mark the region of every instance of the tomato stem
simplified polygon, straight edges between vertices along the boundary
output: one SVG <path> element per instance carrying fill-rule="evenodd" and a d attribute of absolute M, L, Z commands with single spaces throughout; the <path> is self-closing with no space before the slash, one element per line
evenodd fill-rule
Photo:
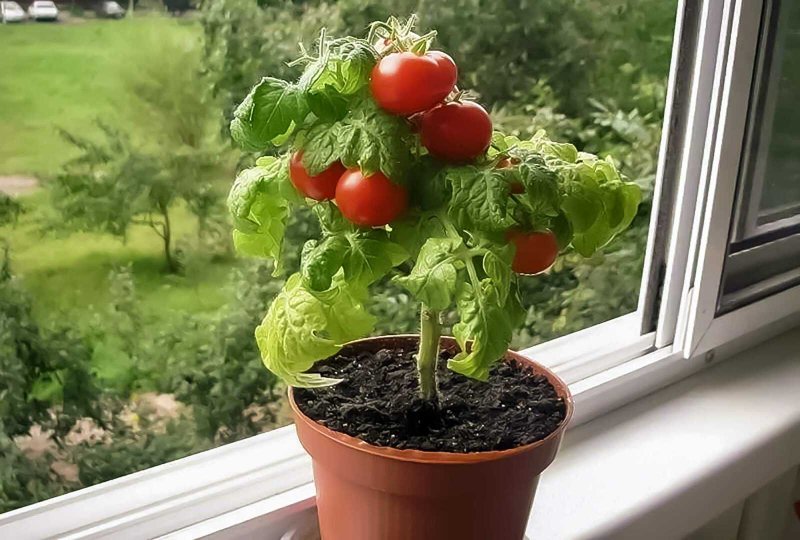
<path fill-rule="evenodd" d="M 420 340 L 417 358 L 417 367 L 420 389 L 420 395 L 425 401 L 435 402 L 438 394 L 436 376 L 436 371 L 441 333 L 440 313 L 422 304 L 420 315 Z"/>

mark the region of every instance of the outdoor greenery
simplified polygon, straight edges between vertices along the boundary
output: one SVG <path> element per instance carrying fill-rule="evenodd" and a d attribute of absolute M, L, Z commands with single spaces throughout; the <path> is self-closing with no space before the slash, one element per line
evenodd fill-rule
<path fill-rule="evenodd" d="M 285 64 L 297 55 L 299 41 L 311 50 L 321 25 L 335 35 L 362 34 L 368 21 L 418 12 L 421 29 L 438 28 L 441 47 L 451 52 L 460 69 L 459 81 L 477 93 L 500 129 L 526 138 L 543 128 L 551 139 L 568 141 L 600 156 L 613 155 L 620 172 L 643 189 L 644 199 L 630 229 L 592 259 L 563 258 L 547 275 L 519 282 L 525 321 L 512 342 L 524 346 L 570 332 L 635 309 L 648 224 L 676 2 L 659 0 L 423 1 L 324 0 L 302 1 L 208 0 L 196 18 L 176 19 L 149 14 L 143 7 L 131 20 L 0 28 L 0 174 L 35 174 L 44 189 L 14 202 L 0 201 L 4 222 L 0 235 L 8 249 L 0 277 L 0 510 L 7 510 L 270 429 L 287 422 L 280 383 L 262 367 L 252 331 L 288 276 L 300 268 L 300 246 L 319 229 L 309 212 L 292 217 L 287 230 L 284 267 L 275 277 L 271 265 L 235 258 L 230 251 L 230 226 L 218 212 L 231 174 L 254 163 L 256 154 L 236 152 L 227 140 L 227 126 L 238 103 L 264 73 L 294 80 L 300 69 Z M 381 281 L 372 290 L 367 308 L 379 321 L 374 333 L 417 331 L 417 303 L 398 285 Z M 149 226 L 148 212 L 163 233 L 164 213 L 154 212 L 160 203 L 169 212 L 172 258 L 182 266 L 179 275 L 165 272 L 164 239 Z M 153 207 L 145 186 L 161 186 L 171 193 Z M 162 39 L 168 48 L 144 69 L 142 63 Z M 171 52 L 188 51 L 178 65 Z M 77 184 L 82 194 L 63 195 Z"/>

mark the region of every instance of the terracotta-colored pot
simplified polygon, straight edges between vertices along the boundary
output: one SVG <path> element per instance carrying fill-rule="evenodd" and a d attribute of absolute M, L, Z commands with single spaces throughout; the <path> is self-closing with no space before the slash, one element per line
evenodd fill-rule
<path fill-rule="evenodd" d="M 342 433 L 333 431 L 310 419 L 299 410 L 290 389 L 289 395 L 300 442 L 312 457 L 322 540 L 522 540 L 540 473 L 553 461 L 573 411 L 573 402 L 566 384 L 548 369 L 510 350 L 506 358 L 529 364 L 537 372 L 547 377 L 566 404 L 565 419 L 557 429 L 543 440 L 509 450 L 460 454 L 456 453 L 403 450 L 375 446 Z M 345 348 L 372 351 L 409 345 L 409 341 L 417 341 L 418 336 L 391 336 L 351 342 Z M 456 348 L 455 340 L 446 337 L 442 339 L 442 347 Z"/>

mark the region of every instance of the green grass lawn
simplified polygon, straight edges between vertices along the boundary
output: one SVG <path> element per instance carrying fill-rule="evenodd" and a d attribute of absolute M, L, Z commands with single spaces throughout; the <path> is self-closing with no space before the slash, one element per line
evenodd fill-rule
<path fill-rule="evenodd" d="M 158 16 L 142 16 L 132 19 L 114 20 L 89 20 L 66 24 L 29 23 L 14 25 L 0 25 L 0 162 L 0 174 L 26 174 L 41 175 L 53 172 L 75 152 L 59 136 L 56 126 L 83 135 L 95 132 L 94 119 L 101 118 L 108 123 L 125 116 L 119 110 L 124 107 L 123 83 L 118 73 L 137 51 L 137 45 L 154 33 L 161 35 L 168 33 L 187 40 L 200 40 L 200 26 L 194 22 Z M 134 132 L 136 126 L 127 126 Z"/>
<path fill-rule="evenodd" d="M 131 263 L 137 291 L 145 315 L 155 323 L 178 314 L 203 312 L 218 308 L 225 300 L 228 277 L 233 261 L 223 259 L 215 263 L 212 256 L 198 253 L 194 219 L 181 207 L 174 212 L 173 223 L 179 244 L 187 253 L 184 275 L 165 275 L 161 240 L 147 226 L 134 226 L 126 242 L 105 234 L 79 233 L 64 235 L 42 233 L 48 206 L 46 193 L 40 192 L 22 200 L 28 210 L 16 225 L 0 228 L 0 236 L 9 244 L 12 260 L 12 271 L 21 278 L 25 287 L 34 297 L 36 314 L 41 319 L 63 318 L 65 314 L 80 324 L 86 322 L 93 314 L 107 305 L 109 296 L 108 277 L 111 270 L 120 265 Z"/>
<path fill-rule="evenodd" d="M 30 174 L 43 177 L 58 170 L 60 164 L 72 156 L 74 151 L 56 132 L 57 125 L 81 136 L 95 132 L 94 119 L 99 118 L 139 136 L 136 124 L 120 109 L 124 93 L 121 72 L 143 42 L 155 33 L 189 41 L 199 40 L 200 30 L 198 23 L 151 15 L 123 21 L 94 20 L 65 24 L 42 24 L 0 25 L 0 165 L 0 174 Z M 41 191 L 23 200 L 28 210 L 16 226 L 0 228 L 0 236 L 10 245 L 13 269 L 33 296 L 37 314 L 42 318 L 60 318 L 66 315 L 81 324 L 93 313 L 89 306 L 101 311 L 108 301 L 108 273 L 115 266 L 131 264 L 143 309 L 157 322 L 181 312 L 201 312 L 215 309 L 223 303 L 231 261 L 213 262 L 212 257 L 198 250 L 194 219 L 183 209 L 177 208 L 173 219 L 178 246 L 185 248 L 186 269 L 183 277 L 164 274 L 161 240 L 146 226 L 133 227 L 126 243 L 110 235 L 82 233 L 42 236 L 43 217 L 51 213 L 46 192 Z"/>

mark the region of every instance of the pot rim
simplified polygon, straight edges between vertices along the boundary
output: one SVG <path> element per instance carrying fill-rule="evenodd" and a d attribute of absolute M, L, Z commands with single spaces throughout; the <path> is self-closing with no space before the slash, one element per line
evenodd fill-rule
<path fill-rule="evenodd" d="M 299 408 L 294 400 L 293 387 L 288 388 L 289 401 L 296 420 L 305 423 L 312 429 L 323 436 L 353 449 L 380 457 L 409 462 L 432 464 L 451 464 L 455 465 L 490 461 L 504 459 L 533 451 L 561 437 L 574 412 L 574 400 L 566 383 L 550 369 L 514 351 L 508 350 L 504 360 L 515 359 L 531 365 L 537 372 L 547 377 L 565 403 L 566 409 L 564 418 L 555 430 L 542 439 L 528 444 L 505 450 L 486 451 L 466 453 L 418 450 L 414 449 L 399 449 L 375 445 L 344 433 L 332 430 L 305 415 Z M 346 346 L 389 338 L 419 339 L 418 334 L 400 334 L 394 335 L 369 337 L 348 342 Z M 442 335 L 441 340 L 455 342 L 455 338 Z"/>

